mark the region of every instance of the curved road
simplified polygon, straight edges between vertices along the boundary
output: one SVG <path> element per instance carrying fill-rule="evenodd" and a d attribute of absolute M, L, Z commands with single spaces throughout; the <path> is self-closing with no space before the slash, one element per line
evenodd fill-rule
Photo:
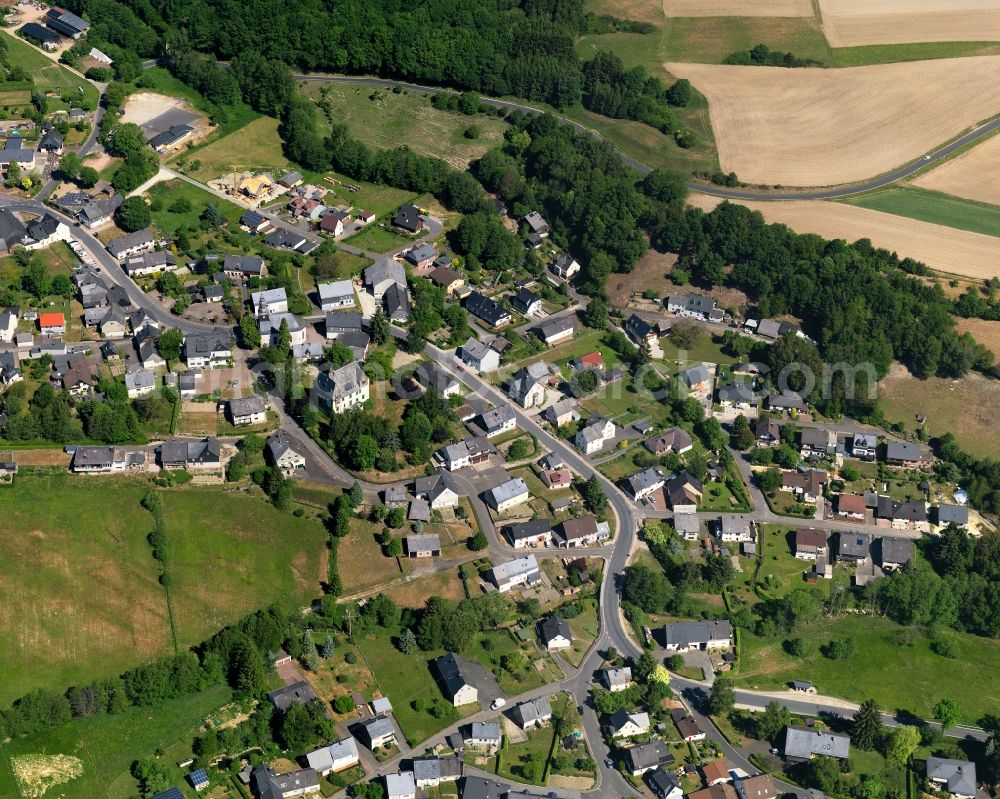
<path fill-rule="evenodd" d="M 687 187 L 692 191 L 728 199 L 779 201 L 830 199 L 858 194 L 890 185 L 942 160 L 946 159 L 961 149 L 989 135 L 1000 128 L 1000 116 L 966 133 L 926 155 L 883 175 L 852 184 L 836 187 L 805 188 L 799 191 L 785 191 L 771 192 L 721 186 L 689 180 Z M 307 82 L 352 84 L 394 89 L 398 88 L 424 94 L 448 93 L 459 94 L 456 90 L 389 79 L 321 74 L 295 74 L 294 79 Z M 521 103 L 480 96 L 481 102 L 492 107 L 515 110 L 534 115 L 545 113 L 543 109 Z M 611 145 L 624 163 L 641 174 L 648 174 L 652 168 Z M 556 118 L 582 132 L 604 140 L 599 133 L 577 121 L 555 114 Z"/>

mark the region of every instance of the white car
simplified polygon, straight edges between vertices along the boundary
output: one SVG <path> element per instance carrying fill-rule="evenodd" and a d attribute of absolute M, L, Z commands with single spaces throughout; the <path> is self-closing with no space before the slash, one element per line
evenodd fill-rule
<path fill-rule="evenodd" d="M 495 710 L 505 706 L 506 704 L 506 699 L 503 697 L 498 697 L 493 701 L 491 705 L 491 709 Z"/>

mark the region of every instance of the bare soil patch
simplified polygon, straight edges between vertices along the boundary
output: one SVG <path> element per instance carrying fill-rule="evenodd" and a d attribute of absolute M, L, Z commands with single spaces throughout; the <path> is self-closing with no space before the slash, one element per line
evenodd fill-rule
<path fill-rule="evenodd" d="M 678 63 L 666 63 L 665 68 L 674 76 L 688 78 L 707 98 L 723 171 L 735 171 L 741 180 L 754 184 L 797 186 L 834 185 L 856 181 L 883 173 L 930 150 L 998 111 L 999 104 L 995 88 L 1000 80 L 1000 56 L 982 56 L 835 69 L 794 69 Z"/>
<path fill-rule="evenodd" d="M 53 449 L 38 449 L 16 450 L 14 454 L 14 461 L 20 466 L 34 466 L 38 467 L 59 466 L 68 466 L 72 457 L 60 449 Z"/>
<path fill-rule="evenodd" d="M 189 103 L 183 99 L 164 95 L 152 92 L 139 92 L 129 96 L 126 101 L 121 119 L 122 123 L 133 123 L 142 126 L 163 114 L 174 109 L 185 109 L 189 107 Z"/>
<path fill-rule="evenodd" d="M 1000 180 L 996 179 L 1000 171 L 1000 136 L 994 136 L 954 158 L 911 181 L 916 185 L 971 200 L 1000 205 Z"/>
<path fill-rule="evenodd" d="M 868 237 L 875 246 L 893 250 L 900 255 L 914 258 L 941 272 L 984 280 L 1000 273 L 1000 240 L 994 237 L 954 229 L 868 209 L 824 201 L 805 201 L 773 202 L 748 201 L 741 203 L 754 210 L 760 211 L 768 222 L 782 223 L 799 232 L 816 234 L 829 238 L 842 238 L 850 242 Z M 694 194 L 688 203 L 710 211 L 721 201 L 717 198 Z"/>
<path fill-rule="evenodd" d="M 68 755 L 29 754 L 10 758 L 11 766 L 20 791 L 27 799 L 40 799 L 49 789 L 81 776 L 83 772 L 83 763 L 79 758 Z"/>
<path fill-rule="evenodd" d="M 458 567 L 446 571 L 419 577 L 408 582 L 393 585 L 382 592 L 402 607 L 417 608 L 422 607 L 429 596 L 439 596 L 451 600 L 460 600 L 465 598 L 464 585 L 459 575 Z"/>
<path fill-rule="evenodd" d="M 813 15 L 811 0 L 663 0 L 663 13 L 669 17 L 728 16 L 799 17 L 808 17 Z"/>
<path fill-rule="evenodd" d="M 925 42 L 975 41 L 1000 41 L 1000 4 L 994 0 L 867 0 L 819 0 L 825 34 L 832 47 L 846 47 L 862 45 Z"/>
<path fill-rule="evenodd" d="M 642 294 L 643 291 L 652 290 L 662 294 L 671 290 L 673 285 L 667 277 L 677 260 L 676 254 L 664 254 L 650 249 L 637 263 L 631 272 L 611 275 L 608 280 L 607 290 L 611 303 L 618 307 L 625 307 L 633 294 Z"/>

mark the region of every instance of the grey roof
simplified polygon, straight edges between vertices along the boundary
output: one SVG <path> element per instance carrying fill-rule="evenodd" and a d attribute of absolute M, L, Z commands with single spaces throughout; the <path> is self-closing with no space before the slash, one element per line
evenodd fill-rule
<path fill-rule="evenodd" d="M 218 463 L 221 459 L 221 444 L 215 439 L 203 439 L 205 440 L 188 442 L 175 440 L 166 441 L 160 447 L 161 462 L 165 464 L 180 464 L 185 465 L 189 463 L 199 464 Z"/>
<path fill-rule="evenodd" d="M 371 742 L 388 734 L 395 734 L 395 729 L 391 720 L 384 716 L 375 716 L 377 717 L 360 722 L 358 726 L 364 730 Z"/>
<path fill-rule="evenodd" d="M 698 313 L 707 316 L 716 310 L 716 300 L 707 296 L 695 294 L 685 294 L 683 295 L 670 295 L 668 298 L 668 308 L 672 310 L 676 308 L 680 308 L 693 313 Z"/>
<path fill-rule="evenodd" d="M 142 230 L 136 231 L 114 239 L 108 243 L 107 248 L 110 253 L 116 257 L 120 257 L 121 254 L 134 247 L 141 246 L 148 246 L 152 244 L 154 240 L 151 229 L 147 228 Z"/>
<path fill-rule="evenodd" d="M 950 504 L 943 504 L 937 507 L 936 512 L 937 523 L 940 525 L 954 524 L 959 525 L 967 525 L 969 518 L 969 510 L 967 506 Z"/>
<path fill-rule="evenodd" d="M 541 622 L 541 632 L 543 641 L 547 643 L 561 636 L 567 640 L 572 641 L 573 637 L 568 623 L 561 617 L 553 614 Z"/>
<path fill-rule="evenodd" d="M 926 762 L 927 778 L 932 781 L 943 783 L 949 793 L 959 796 L 971 797 L 976 795 L 977 791 L 976 767 L 974 763 L 966 761 L 930 756 Z"/>
<path fill-rule="evenodd" d="M 466 307 L 469 312 L 490 324 L 494 326 L 505 317 L 509 317 L 510 313 L 496 301 L 476 291 L 472 291 L 465 300 Z"/>
<path fill-rule="evenodd" d="M 258 256 L 236 255 L 225 255 L 223 262 L 223 271 L 230 272 L 238 272 L 251 275 L 261 275 L 263 271 L 264 262 L 263 258 Z"/>
<path fill-rule="evenodd" d="M 884 564 L 888 563 L 895 564 L 905 564 L 912 560 L 914 551 L 914 544 L 911 539 L 896 537 L 883 537 L 881 540 L 881 562 Z"/>
<path fill-rule="evenodd" d="M 405 256 L 408 261 L 415 264 L 428 259 L 433 259 L 437 254 L 435 248 L 431 245 L 427 243 L 423 243 L 413 247 L 407 252 Z"/>
<path fill-rule="evenodd" d="M 345 395 L 351 394 L 367 381 L 367 377 L 359 363 L 354 361 L 337 369 L 327 372 L 321 372 L 316 382 L 316 386 L 334 401 Z"/>
<path fill-rule="evenodd" d="M 8 209 L 0 209 L 0 238 L 6 245 L 8 249 L 22 242 L 27 233 L 27 229 L 23 222 Z"/>
<path fill-rule="evenodd" d="M 43 44 L 48 43 L 57 43 L 62 40 L 58 34 L 35 22 L 30 22 L 20 27 L 19 32 L 26 37 L 37 40 Z"/>
<path fill-rule="evenodd" d="M 845 760 L 849 756 L 850 740 L 849 736 L 824 731 L 788 726 L 786 730 L 784 750 L 785 756 L 800 759 L 809 759 L 814 756 L 823 755 Z"/>
<path fill-rule="evenodd" d="M 171 125 L 167 130 L 156 135 L 149 140 L 148 144 L 154 148 L 167 147 L 175 143 L 194 131 L 194 128 L 186 124 Z"/>
<path fill-rule="evenodd" d="M 338 281 L 328 282 L 318 284 L 317 288 L 318 294 L 321 300 L 348 297 L 354 298 L 354 288 L 352 280 L 342 280 Z"/>
<path fill-rule="evenodd" d="M 624 708 L 620 708 L 610 716 L 609 720 L 613 729 L 617 731 L 622 729 L 630 722 L 634 723 L 638 726 L 648 728 L 649 724 L 649 714 L 645 712 L 631 711 Z"/>
<path fill-rule="evenodd" d="M 213 352 L 231 352 L 231 344 L 228 332 L 191 334 L 184 339 L 186 357 L 197 356 L 209 357 Z"/>
<path fill-rule="evenodd" d="M 492 567 L 491 572 L 494 581 L 499 585 L 513 578 L 523 574 L 530 574 L 538 571 L 538 565 L 537 560 L 533 554 L 496 565 Z"/>
<path fill-rule="evenodd" d="M 652 741 L 632 747 L 625 752 L 626 759 L 632 771 L 656 766 L 674 761 L 664 741 L 659 740 Z"/>
<path fill-rule="evenodd" d="M 529 724 L 535 724 L 552 717 L 552 709 L 548 697 L 543 696 L 535 699 L 519 703 L 512 709 L 511 715 L 514 721 L 522 728 Z"/>
<path fill-rule="evenodd" d="M 493 781 L 489 781 L 479 777 L 469 776 L 464 778 L 461 793 L 462 799 L 501 799 L 508 791 L 507 786 Z"/>
<path fill-rule="evenodd" d="M 39 219 L 29 222 L 27 226 L 27 232 L 28 236 L 36 241 L 42 241 L 53 235 L 57 230 L 60 223 L 55 217 L 48 213 L 46 213 Z"/>
<path fill-rule="evenodd" d="M 89 29 L 90 23 L 77 15 L 58 7 L 51 7 L 46 18 L 46 24 L 58 31 L 71 36 L 85 32 Z"/>
<path fill-rule="evenodd" d="M 626 482 L 633 496 L 648 490 L 658 483 L 662 484 L 665 480 L 655 468 L 649 467 L 627 478 Z"/>
<path fill-rule="evenodd" d="M 498 505 L 515 498 L 528 493 L 527 486 L 523 478 L 518 477 L 507 480 L 500 484 L 491 488 L 488 492 Z"/>
<path fill-rule="evenodd" d="M 274 303 L 287 302 L 287 293 L 284 287 L 276 287 L 278 288 L 265 289 L 251 293 L 251 302 L 255 309 L 259 308 L 263 304 L 270 304 Z"/>
<path fill-rule="evenodd" d="M 328 335 L 332 332 L 341 333 L 363 331 L 363 314 L 359 312 L 343 312 L 331 311 L 326 314 L 325 321 L 325 328 Z"/>
<path fill-rule="evenodd" d="M 890 441 L 887 445 L 886 456 L 888 460 L 913 461 L 918 461 L 923 459 L 923 450 L 920 444 L 913 442 Z"/>
<path fill-rule="evenodd" d="M 155 377 L 151 371 L 144 369 L 127 373 L 124 379 L 127 389 L 132 390 L 141 390 L 151 388 L 155 388 Z"/>
<path fill-rule="evenodd" d="M 110 217 L 123 201 L 123 195 L 117 193 L 110 198 L 87 203 L 79 212 L 79 216 L 85 223 L 92 224 L 106 218 Z"/>
<path fill-rule="evenodd" d="M 646 778 L 650 781 L 650 786 L 658 796 L 666 796 L 675 790 L 680 789 L 680 783 L 677 775 L 658 767 Z"/>
<path fill-rule="evenodd" d="M 631 668 L 626 666 L 618 668 L 609 668 L 604 670 L 605 678 L 609 686 L 627 685 L 632 679 L 632 673 Z"/>
<path fill-rule="evenodd" d="M 392 258 L 387 256 L 375 262 L 364 270 L 364 280 L 367 285 L 374 286 L 385 281 L 389 280 L 401 285 L 406 285 L 406 276 L 404 266 Z"/>
<path fill-rule="evenodd" d="M 279 429 L 272 435 L 267 440 L 265 448 L 273 461 L 277 461 L 282 455 L 292 449 L 291 443 L 286 434 L 283 430 Z"/>
<path fill-rule="evenodd" d="M 472 681 L 467 679 L 463 662 L 453 653 L 448 653 L 433 660 L 434 667 L 443 688 L 449 699 L 453 700 L 460 690 L 467 685 L 473 685 Z"/>
<path fill-rule="evenodd" d="M 565 316 L 555 319 L 548 320 L 537 326 L 541 334 L 543 339 L 559 335 L 567 331 L 571 332 L 575 330 L 575 324 L 571 316 Z"/>
<path fill-rule="evenodd" d="M 407 553 L 427 551 L 441 551 L 440 537 L 438 534 L 407 535 L 404 539 Z"/>
<path fill-rule="evenodd" d="M 268 699 L 277 709 L 284 711 L 293 703 L 304 704 L 318 697 L 311 686 L 306 680 L 301 680 L 270 692 L 266 695 Z"/>
<path fill-rule="evenodd" d="M 481 417 L 485 429 L 489 432 L 500 429 L 507 423 L 515 418 L 515 414 L 512 408 L 508 405 L 504 405 L 484 412 Z"/>
<path fill-rule="evenodd" d="M 307 243 L 308 239 L 298 232 L 285 228 L 281 227 L 269 234 L 264 240 L 264 245 L 277 249 L 282 249 L 297 250 Z"/>
<path fill-rule="evenodd" d="M 770 394 L 767 400 L 768 407 L 772 408 L 785 409 L 791 408 L 796 409 L 804 409 L 807 407 L 805 402 L 798 392 L 790 391 L 786 391 L 779 394 Z"/>
<path fill-rule="evenodd" d="M 523 313 L 527 313 L 532 305 L 538 302 L 542 299 L 529 289 L 525 287 L 521 287 L 511 298 L 511 303 L 515 308 Z"/>
<path fill-rule="evenodd" d="M 488 353 L 493 351 L 488 345 L 479 340 L 474 337 L 470 337 L 462 346 L 463 352 L 473 359 L 480 360 L 485 357 Z"/>
<path fill-rule="evenodd" d="M 23 163 L 29 163 L 33 162 L 35 155 L 35 150 L 25 146 L 26 142 L 21 139 L 10 138 L 5 142 L 3 147 L 0 151 L 0 163 L 8 163 L 12 162 Z"/>
<path fill-rule="evenodd" d="M 508 525 L 505 530 L 511 542 L 532 538 L 551 532 L 551 519 L 534 519 L 529 521 Z"/>
<path fill-rule="evenodd" d="M 392 224 L 412 232 L 418 230 L 421 222 L 419 209 L 415 205 L 407 204 L 400 207 L 396 214 L 392 217 Z"/>
<path fill-rule="evenodd" d="M 893 510 L 893 519 L 920 522 L 926 521 L 927 517 L 926 506 L 925 502 L 921 500 L 912 500 L 900 503 Z"/>
<path fill-rule="evenodd" d="M 422 757 L 412 759 L 412 768 L 415 781 L 418 782 L 429 780 L 439 780 L 441 776 L 440 759 L 437 757 Z"/>
<path fill-rule="evenodd" d="M 241 216 L 240 223 L 249 228 L 254 229 L 259 228 L 270 221 L 260 213 L 252 209 L 247 211 Z"/>
<path fill-rule="evenodd" d="M 266 412 L 266 406 L 262 397 L 256 395 L 248 397 L 236 398 L 229 400 L 229 408 L 230 412 L 233 417 L 245 416 Z"/>
<path fill-rule="evenodd" d="M 691 622 L 679 622 L 665 625 L 665 636 L 667 646 L 688 646 L 714 640 L 732 639 L 732 627 L 728 620 L 707 620 Z"/>
<path fill-rule="evenodd" d="M 415 794 L 415 784 L 413 772 L 408 771 L 385 775 L 386 791 L 388 797 L 405 796 L 409 796 Z"/>
<path fill-rule="evenodd" d="M 73 457 L 73 463 L 74 467 L 81 466 L 109 465 L 115 461 L 116 448 L 108 446 L 81 446 L 76 448 Z"/>
<path fill-rule="evenodd" d="M 343 739 L 309 753 L 306 755 L 308 766 L 320 772 L 332 769 L 336 762 L 347 757 L 359 758 L 359 754 L 354 737 L 349 736 Z"/>
<path fill-rule="evenodd" d="M 841 532 L 838 537 L 838 557 L 846 557 L 862 559 L 868 556 L 873 538 L 869 534 L 853 531 L 851 532 Z"/>
<path fill-rule="evenodd" d="M 744 403 L 749 404 L 755 402 L 756 397 L 749 383 L 736 383 L 731 385 L 725 386 L 719 389 L 718 394 L 718 398 L 720 402 Z"/>
<path fill-rule="evenodd" d="M 403 321 L 409 318 L 411 309 L 408 291 L 404 284 L 394 283 L 388 287 L 383 296 L 383 300 L 386 313 L 390 320 L 397 321 Z"/>
<path fill-rule="evenodd" d="M 708 370 L 704 364 L 697 364 L 680 372 L 680 376 L 689 387 L 709 380 L 710 376 Z"/>
<path fill-rule="evenodd" d="M 500 740 L 501 734 L 501 730 L 499 722 L 495 721 L 488 721 L 484 722 L 472 722 L 470 729 L 470 739 L 493 741 L 494 740 Z"/>

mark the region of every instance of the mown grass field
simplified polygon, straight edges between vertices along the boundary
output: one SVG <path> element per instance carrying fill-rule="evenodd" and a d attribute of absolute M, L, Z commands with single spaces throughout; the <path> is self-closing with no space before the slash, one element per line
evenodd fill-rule
<path fill-rule="evenodd" d="M 483 114 L 470 115 L 435 109 L 428 95 L 410 92 L 395 94 L 392 90 L 346 85 L 312 83 L 302 88 L 305 94 L 317 100 L 324 98 L 329 105 L 332 119 L 339 124 L 345 124 L 352 136 L 374 147 L 389 149 L 405 145 L 419 154 L 442 159 L 459 169 L 464 169 L 488 150 L 499 145 L 508 126 L 504 121 L 495 116 Z M 479 131 L 472 139 L 464 134 L 472 125 Z M 318 117 L 326 120 L 320 110 Z"/>
<path fill-rule="evenodd" d="M 831 61 L 830 48 L 817 21 L 811 17 L 686 17 L 667 19 L 664 46 L 671 62 L 720 63 L 731 52 L 750 49 L 760 42 L 766 44 L 771 50 L 792 53 L 798 58 L 814 60 L 826 65 Z"/>
<path fill-rule="evenodd" d="M 323 181 L 322 185 L 330 191 L 327 200 L 335 204 L 334 198 L 338 198 L 342 203 L 358 209 L 371 211 L 379 218 L 394 211 L 402 204 L 414 201 L 415 196 L 413 192 L 403 189 L 355 180 L 335 173 L 330 173 L 331 179 L 337 182 Z M 347 186 L 357 187 L 358 191 L 350 191 Z"/>
<path fill-rule="evenodd" d="M 0 576 L 0 648 L 6 653 L 4 678 L 0 683 L 0 703 L 6 703 L 36 687 L 64 688 L 81 681 L 112 675 L 173 650 L 164 591 L 158 582 L 159 564 L 152 559 L 147 539 L 152 517 L 138 505 L 148 483 L 140 479 L 21 475 L 13 486 L 0 490 L 0 559 L 8 566 Z M 173 555 L 173 598 L 181 646 L 194 644 L 250 611 L 275 601 L 300 604 L 319 594 L 326 567 L 325 532 L 319 523 L 279 512 L 264 501 L 210 489 L 188 488 L 164 493 L 165 514 Z"/>
<path fill-rule="evenodd" d="M 892 188 L 856 197 L 847 198 L 841 201 L 850 205 L 893 214 L 921 221 L 992 236 L 1000 236 L 1000 207 L 963 199 L 939 192 L 910 186 Z"/>
<path fill-rule="evenodd" d="M 211 193 L 180 179 L 174 179 L 155 184 L 147 193 L 150 199 L 159 201 L 159 209 L 152 212 L 153 224 L 160 233 L 166 236 L 174 236 L 179 229 L 198 225 L 200 215 L 208 204 L 214 204 L 221 215 L 230 221 L 239 220 L 244 209 Z M 171 211 L 171 206 L 180 199 L 186 199 L 192 207 L 186 211 Z"/>
<path fill-rule="evenodd" d="M 387 228 L 380 228 L 375 224 L 371 224 L 361 231 L 345 239 L 344 243 L 368 252 L 381 254 L 396 250 L 412 243 L 413 239 L 395 233 Z"/>
<path fill-rule="evenodd" d="M 921 60 L 964 57 L 1000 54 L 1000 43 L 994 42 L 932 42 L 901 44 L 869 45 L 831 49 L 832 65 L 838 67 L 847 67 Z"/>
<path fill-rule="evenodd" d="M 229 134 L 213 140 L 204 146 L 183 152 L 170 162 L 176 166 L 181 159 L 187 160 L 182 171 L 200 181 L 205 182 L 242 170 L 277 171 L 286 169 L 289 164 L 282 151 L 281 140 L 278 134 L 278 120 L 268 117 L 259 117 Z"/>
<path fill-rule="evenodd" d="M 975 723 L 985 715 L 1000 713 L 1000 676 L 995 667 L 1000 651 L 1000 642 L 942 629 L 939 634 L 953 641 L 959 651 L 956 659 L 944 658 L 931 651 L 928 639 L 912 628 L 903 628 L 888 619 L 877 617 L 845 616 L 812 625 L 794 632 L 808 643 L 809 655 L 796 659 L 783 651 L 781 638 L 763 639 L 745 633 L 740 670 L 736 677 L 738 685 L 762 689 L 784 689 L 792 678 L 815 682 L 819 692 L 859 702 L 872 697 L 885 709 L 909 711 L 922 718 L 931 718 L 934 705 L 940 697 L 953 697 L 959 704 L 962 722 Z M 833 639 L 848 638 L 855 640 L 855 653 L 848 659 L 834 662 L 820 654 L 819 647 Z M 900 645 L 894 636 L 905 630 L 913 635 L 912 645 Z"/>
<path fill-rule="evenodd" d="M 12 67 L 21 67 L 31 76 L 35 87 L 43 92 L 51 90 L 61 94 L 67 102 L 78 103 L 86 99 L 89 108 L 96 107 L 98 92 L 95 86 L 48 58 L 41 52 L 24 41 L 2 30 L 1 34 L 8 53 L 7 62 Z M 0 82 L 0 90 L 4 90 L 4 84 Z"/>
<path fill-rule="evenodd" d="M 227 688 L 217 687 L 200 693 L 167 702 L 156 708 L 132 708 L 122 714 L 74 720 L 57 729 L 0 744 L 0 795 L 7 797 L 19 796 L 10 768 L 10 758 L 29 754 L 70 755 L 83 761 L 83 772 L 80 777 L 51 789 L 45 795 L 66 797 L 70 799 L 128 799 L 136 795 L 137 786 L 129 771 L 132 760 L 151 756 L 161 748 L 165 754 L 159 761 L 170 770 L 173 784 L 180 785 L 187 795 L 195 795 L 182 781 L 186 771 L 176 767 L 176 762 L 191 757 L 191 743 L 204 717 L 227 702 L 232 694 Z"/>

